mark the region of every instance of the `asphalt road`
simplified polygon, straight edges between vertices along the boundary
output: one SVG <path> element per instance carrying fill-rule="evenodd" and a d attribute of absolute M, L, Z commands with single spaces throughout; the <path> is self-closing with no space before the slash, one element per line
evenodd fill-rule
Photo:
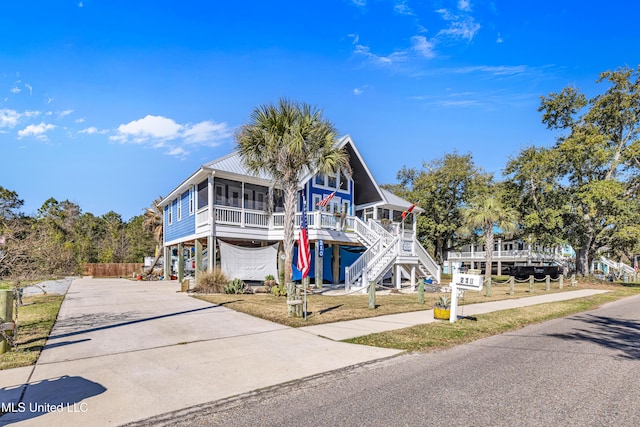
<path fill-rule="evenodd" d="M 414 353 L 342 370 L 169 414 L 138 424 L 143 425 L 204 426 L 545 426 L 640 426 L 640 295 L 606 305 L 600 309 L 535 325 L 513 332 L 481 340 L 445 351 L 430 353 Z"/>

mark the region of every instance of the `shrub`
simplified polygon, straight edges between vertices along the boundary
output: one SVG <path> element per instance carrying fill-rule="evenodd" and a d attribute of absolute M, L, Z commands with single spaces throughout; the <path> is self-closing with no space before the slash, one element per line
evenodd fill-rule
<path fill-rule="evenodd" d="M 282 283 L 281 284 L 273 286 L 271 289 L 273 295 L 276 296 L 286 296 L 287 294 L 286 286 Z"/>
<path fill-rule="evenodd" d="M 272 287 L 276 285 L 275 277 L 272 275 L 270 274 L 266 276 L 264 282 L 264 288 L 265 286 L 267 292 L 271 292 Z"/>
<path fill-rule="evenodd" d="M 203 272 L 199 274 L 196 283 L 196 285 L 193 290 L 194 292 L 203 293 L 223 293 L 225 285 L 229 282 L 229 280 L 225 273 L 221 269 L 217 268 L 210 272 Z"/>
<path fill-rule="evenodd" d="M 239 279 L 235 278 L 226 285 L 224 287 L 224 294 L 241 294 L 252 293 L 246 283 Z"/>
<path fill-rule="evenodd" d="M 451 303 L 448 297 L 446 296 L 440 296 L 439 300 L 436 302 L 435 307 L 443 309 L 450 309 Z"/>

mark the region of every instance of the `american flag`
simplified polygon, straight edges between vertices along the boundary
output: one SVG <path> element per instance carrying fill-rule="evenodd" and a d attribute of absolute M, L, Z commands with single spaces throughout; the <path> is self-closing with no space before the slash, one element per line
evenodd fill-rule
<path fill-rule="evenodd" d="M 297 268 L 301 271 L 303 280 L 307 276 L 310 269 L 310 251 L 307 230 L 307 215 L 306 200 L 303 195 L 302 217 L 301 222 L 298 243 L 298 253 Z"/>
<path fill-rule="evenodd" d="M 326 207 L 335 195 L 336 193 L 335 191 L 328 195 L 316 204 L 316 206 L 321 207 Z"/>

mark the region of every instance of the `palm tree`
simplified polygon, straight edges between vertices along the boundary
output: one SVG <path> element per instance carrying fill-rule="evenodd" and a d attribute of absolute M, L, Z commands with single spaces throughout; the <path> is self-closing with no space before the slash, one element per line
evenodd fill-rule
<path fill-rule="evenodd" d="M 307 104 L 280 99 L 277 104 L 262 105 L 252 112 L 250 122 L 242 127 L 236 135 L 237 148 L 244 164 L 253 173 L 266 173 L 272 177 L 274 185 L 281 187 L 284 193 L 284 228 L 285 282 L 291 282 L 292 274 L 292 257 L 294 242 L 294 223 L 296 204 L 296 199 L 301 177 L 309 171 L 330 174 L 340 171 L 351 174 L 347 152 L 337 146 L 336 131 L 332 123 L 323 118 L 321 111 Z"/>
<path fill-rule="evenodd" d="M 504 205 L 499 194 L 477 196 L 472 200 L 467 208 L 463 209 L 462 214 L 464 229 L 468 232 L 474 233 L 480 231 L 484 237 L 486 249 L 485 262 L 485 270 L 486 296 L 491 296 L 491 280 L 493 248 L 496 229 L 499 229 L 506 236 L 510 236 L 517 230 L 518 220 L 518 214 L 516 210 Z"/>
<path fill-rule="evenodd" d="M 146 209 L 143 215 L 144 219 L 142 224 L 143 228 L 146 232 L 151 232 L 156 243 L 156 252 L 154 261 L 149 268 L 146 273 L 150 275 L 162 255 L 163 239 L 163 213 L 162 209 L 159 205 L 163 198 L 160 196 L 153 201 L 151 206 Z M 169 260 L 165 260 L 165 262 L 169 262 Z"/>

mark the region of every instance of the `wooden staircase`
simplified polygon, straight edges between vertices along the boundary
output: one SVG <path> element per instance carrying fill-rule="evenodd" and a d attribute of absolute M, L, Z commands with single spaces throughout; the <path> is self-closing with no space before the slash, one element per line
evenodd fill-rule
<path fill-rule="evenodd" d="M 441 275 L 440 268 L 413 235 L 409 236 L 392 234 L 376 221 L 371 219 L 366 223 L 355 217 L 353 228 L 359 240 L 367 249 L 353 264 L 345 269 L 345 289 L 349 291 L 351 287 L 364 288 L 371 282 L 379 283 L 389 271 L 396 265 L 402 266 L 405 271 L 410 271 L 415 266 L 418 277 L 431 278 L 436 283 L 440 283 Z"/>

